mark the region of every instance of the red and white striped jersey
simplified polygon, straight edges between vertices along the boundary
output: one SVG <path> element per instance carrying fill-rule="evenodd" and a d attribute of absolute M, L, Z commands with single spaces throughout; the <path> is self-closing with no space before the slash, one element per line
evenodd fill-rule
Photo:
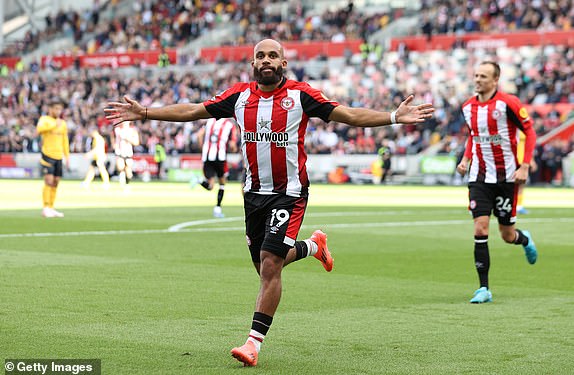
<path fill-rule="evenodd" d="M 256 82 L 238 83 L 222 93 L 203 103 L 210 114 L 217 118 L 235 117 L 240 129 L 242 152 L 246 169 L 246 179 L 244 191 L 265 194 L 279 193 L 296 197 L 307 196 L 309 183 L 306 167 L 307 156 L 304 147 L 304 139 L 309 117 L 318 117 L 327 122 L 332 111 L 339 104 L 326 98 L 319 90 L 314 89 L 306 83 L 285 79 L 273 92 L 264 92 L 259 89 Z"/>
<path fill-rule="evenodd" d="M 230 120 L 224 118 L 216 120 L 214 117 L 208 120 L 205 126 L 205 131 L 202 149 L 202 161 L 226 161 L 228 143 L 235 140 L 235 131 L 234 133 L 235 123 Z"/>
<path fill-rule="evenodd" d="M 139 134 L 136 128 L 129 123 L 125 122 L 120 125 L 114 128 L 114 151 L 116 155 L 123 157 L 133 157 L 133 149 L 134 145 L 139 145 Z"/>
<path fill-rule="evenodd" d="M 462 110 L 469 132 L 465 155 L 471 162 L 469 173 L 469 182 L 499 183 L 508 182 L 514 182 L 514 173 L 519 165 L 517 158 L 517 132 L 519 128 L 527 135 L 524 162 L 529 163 L 532 157 L 536 139 L 536 135 L 533 129 L 531 120 L 526 109 L 515 96 L 497 91 L 487 102 L 479 102 L 478 97 L 474 96 L 463 104 Z"/>

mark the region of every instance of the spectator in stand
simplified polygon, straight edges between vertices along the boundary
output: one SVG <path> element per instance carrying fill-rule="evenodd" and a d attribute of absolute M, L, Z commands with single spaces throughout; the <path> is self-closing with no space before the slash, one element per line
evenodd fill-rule
<path fill-rule="evenodd" d="M 336 68 L 328 62 L 330 69 L 317 74 L 306 66 L 302 75 L 322 86 L 326 94 L 341 98 L 341 102 L 350 106 L 367 106 L 380 109 L 398 105 L 391 99 L 412 92 L 436 104 L 436 117 L 420 128 L 418 137 L 407 127 L 362 130 L 334 124 L 331 131 L 311 118 L 305 147 L 309 153 L 327 152 L 346 153 L 375 153 L 385 139 L 393 139 L 398 146 L 396 154 L 414 153 L 427 147 L 431 141 L 447 142 L 447 136 L 460 134 L 463 123 L 458 107 L 470 92 L 467 82 L 466 66 L 484 54 L 500 54 L 506 80 L 501 82 L 502 87 L 510 87 L 523 102 L 543 107 L 551 101 L 574 104 L 574 51 L 573 47 L 548 45 L 543 47 L 524 47 L 517 49 L 499 48 L 495 51 L 480 49 L 403 54 L 391 51 L 386 52 L 379 61 L 346 65 Z M 38 138 L 34 133 L 34 124 L 42 111 L 42 105 L 55 93 L 62 93 L 69 103 L 70 148 L 74 152 L 87 152 L 88 127 L 97 126 L 102 130 L 102 135 L 109 138 L 109 125 L 102 116 L 97 104 L 113 95 L 128 93 L 149 106 L 170 102 L 184 103 L 205 100 L 234 82 L 247 81 L 250 72 L 232 63 L 201 74 L 184 73 L 168 75 L 160 79 L 156 70 L 142 71 L 123 80 L 124 71 L 81 70 L 74 72 L 65 68 L 59 72 L 31 71 L 0 77 L 0 125 L 7 130 L 2 148 L 11 149 L 16 147 L 23 152 L 38 152 Z M 162 135 L 169 142 L 164 145 L 168 154 L 187 152 L 199 152 L 197 134 L 199 123 L 186 123 L 150 122 L 141 127 L 141 144 L 135 151 L 152 155 L 157 138 Z M 555 111 L 544 110 L 539 117 L 532 111 L 535 129 L 539 135 L 562 123 L 568 110 L 557 106 Z M 316 132 L 327 133 L 338 141 L 328 151 Z"/>
<path fill-rule="evenodd" d="M 560 140 L 556 140 L 544 145 L 541 157 L 542 177 L 545 182 L 557 185 L 562 184 L 562 160 L 568 151 L 567 146 L 568 143 Z"/>
<path fill-rule="evenodd" d="M 502 33 L 519 29 L 557 30 L 567 30 L 571 27 L 574 14 L 571 1 L 560 1 L 544 0 L 533 2 L 498 0 L 481 0 L 469 2 L 463 2 L 455 0 L 427 0 L 422 3 L 423 12 L 420 32 L 428 37 L 432 34 L 457 34 L 469 32 L 495 32 Z"/>

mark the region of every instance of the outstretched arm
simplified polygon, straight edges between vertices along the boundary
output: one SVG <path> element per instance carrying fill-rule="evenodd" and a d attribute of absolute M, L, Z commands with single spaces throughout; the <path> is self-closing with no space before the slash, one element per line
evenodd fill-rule
<path fill-rule="evenodd" d="M 106 114 L 106 119 L 113 121 L 115 125 L 125 121 L 143 120 L 144 121 L 150 119 L 163 121 L 182 122 L 194 121 L 200 119 L 204 119 L 212 117 L 203 104 L 187 103 L 176 104 L 155 108 L 145 107 L 136 101 L 124 95 L 125 102 L 109 102 L 104 110 Z"/>
<path fill-rule="evenodd" d="M 328 120 L 339 122 L 358 127 L 374 127 L 388 125 L 395 123 L 411 124 L 424 122 L 426 119 L 431 118 L 435 108 L 429 103 L 422 104 L 417 106 L 409 105 L 415 96 L 411 95 L 401 103 L 395 112 L 395 122 L 391 121 L 391 112 L 384 112 L 363 108 L 353 108 L 340 105 L 335 108 L 331 113 Z"/>

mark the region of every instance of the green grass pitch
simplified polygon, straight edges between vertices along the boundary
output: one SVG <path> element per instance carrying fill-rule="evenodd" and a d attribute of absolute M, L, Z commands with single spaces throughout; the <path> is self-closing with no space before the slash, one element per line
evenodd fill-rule
<path fill-rule="evenodd" d="M 334 271 L 328 275 L 314 258 L 288 265 L 283 274 L 283 298 L 255 368 L 245 369 L 229 355 L 229 349 L 243 343 L 248 333 L 259 283 L 246 247 L 239 185 L 229 183 L 224 200 L 225 219 L 214 220 L 210 213 L 217 194 L 183 184 L 135 183 L 126 194 L 115 184 L 105 192 L 97 182 L 86 192 L 75 181 L 64 181 L 59 189 L 56 207 L 67 215 L 61 219 L 45 219 L 40 216 L 41 181 L 0 180 L 0 358 L 102 358 L 102 374 L 563 374 L 574 374 L 574 189 L 527 188 L 525 200 L 531 214 L 519 217 L 518 227 L 531 230 L 540 253 L 537 265 L 528 265 L 521 247 L 504 244 L 493 219 L 490 234 L 492 304 L 476 305 L 467 303 L 478 284 L 473 262 L 472 220 L 466 209 L 467 187 L 313 186 L 300 238 L 308 237 L 316 227 L 326 231 L 335 261 Z"/>

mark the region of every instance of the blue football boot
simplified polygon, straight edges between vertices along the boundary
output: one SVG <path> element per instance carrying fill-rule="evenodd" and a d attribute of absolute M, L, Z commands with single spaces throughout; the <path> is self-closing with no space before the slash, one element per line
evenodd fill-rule
<path fill-rule="evenodd" d="M 473 297 L 470 301 L 470 303 L 481 303 L 492 302 L 492 294 L 490 290 L 489 290 L 485 287 L 481 287 L 475 291 Z"/>
<path fill-rule="evenodd" d="M 536 263 L 538 254 L 537 251 L 535 244 L 529 231 L 525 230 L 521 231 L 528 239 L 528 245 L 523 245 L 525 254 L 528 262 L 531 264 L 535 264 Z"/>

